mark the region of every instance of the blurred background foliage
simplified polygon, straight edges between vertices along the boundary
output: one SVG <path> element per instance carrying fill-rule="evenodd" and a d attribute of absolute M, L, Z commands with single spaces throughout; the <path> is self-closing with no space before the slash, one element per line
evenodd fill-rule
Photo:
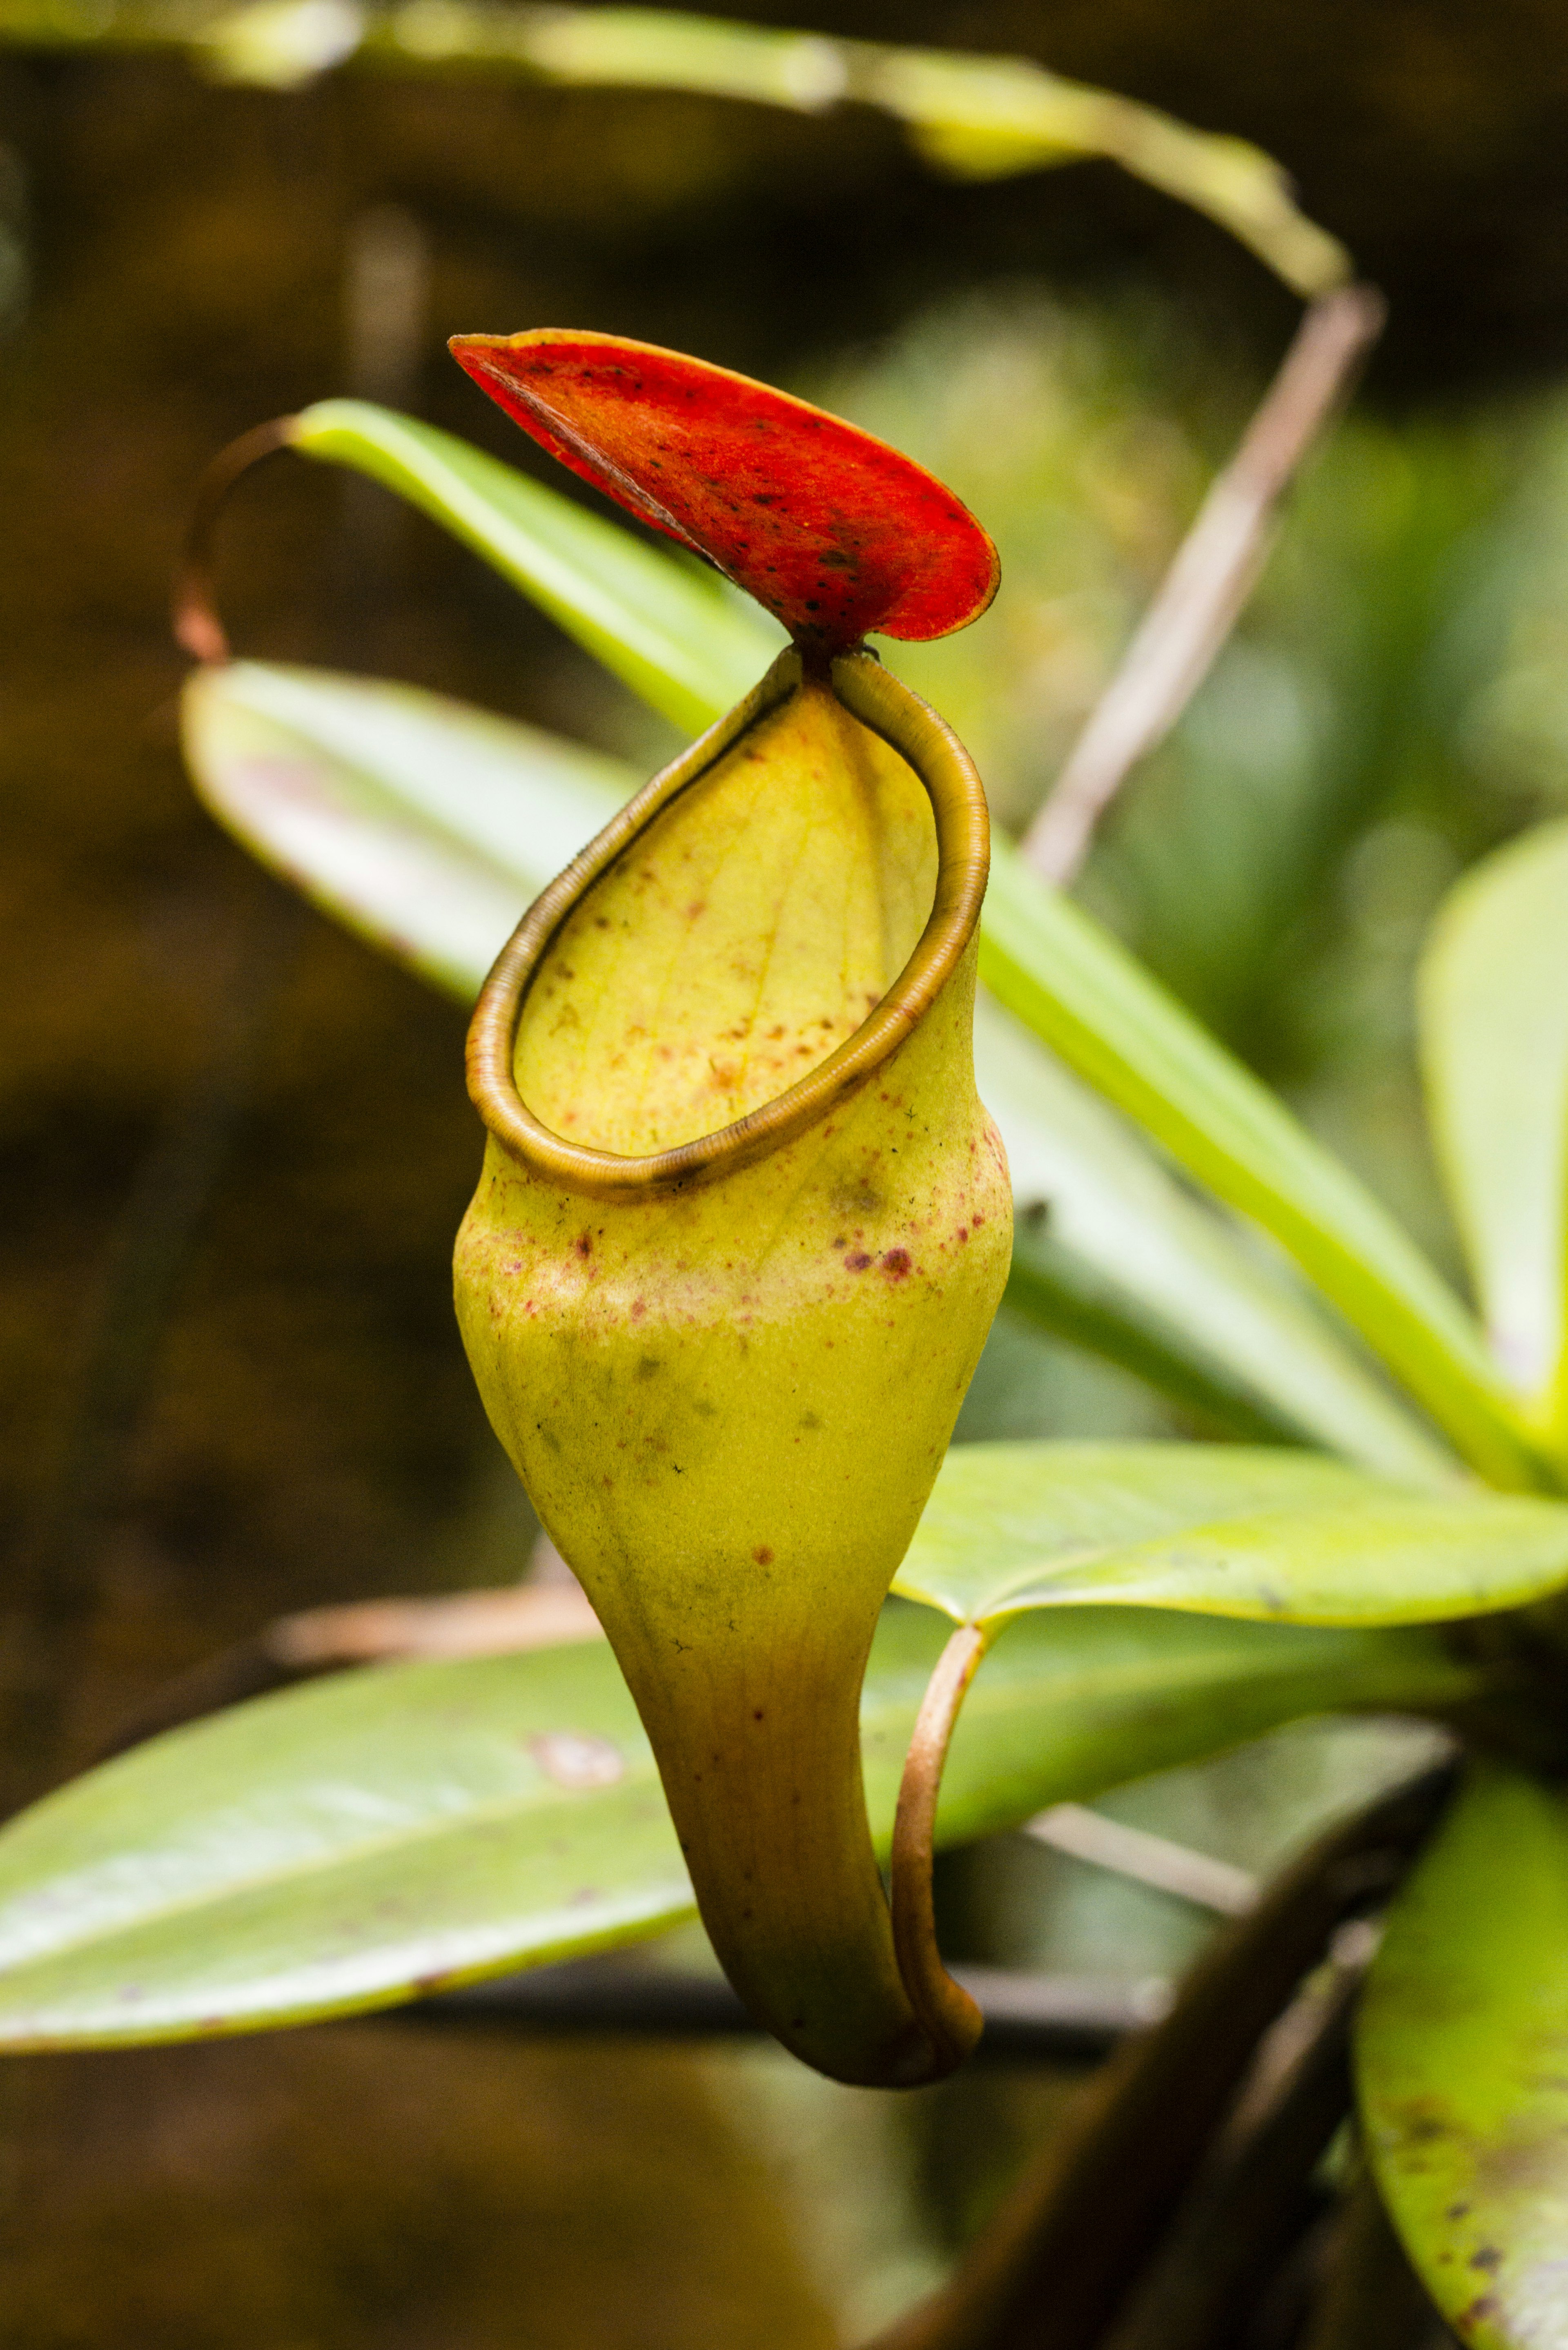
<path fill-rule="evenodd" d="M 158 1684 L 270 1616 L 320 1601 L 505 1579 L 525 1566 L 534 1527 L 480 1416 L 451 1321 L 449 1246 L 479 1159 L 455 1012 L 288 899 L 197 811 L 175 759 L 166 588 L 193 480 L 215 447 L 262 418 L 340 390 L 412 409 L 525 466 L 533 457 L 444 358 L 448 332 L 577 323 L 649 337 L 781 380 L 893 438 L 950 478 L 999 538 L 1006 585 L 983 627 L 897 661 L 958 723 L 1014 826 L 1036 806 L 1293 326 L 1294 300 L 1214 224 L 1101 162 L 991 181 L 942 178 L 870 107 L 805 110 L 661 91 L 560 88 L 460 71 L 343 72 L 288 91 L 218 85 L 179 53 L 99 47 L 110 17 L 0 4 L 0 1527 L 8 1803 L 78 1767 Z M 858 0 L 823 31 L 1023 56 L 1267 148 L 1392 300 L 1391 326 L 1359 401 L 1301 485 L 1262 589 L 1189 715 L 1114 811 L 1081 889 L 1188 1002 L 1293 1099 L 1454 1266 L 1424 1148 L 1411 1054 L 1410 966 L 1436 899 L 1476 854 L 1563 802 L 1568 754 L 1568 244 L 1562 235 L 1568 34 L 1564 0 L 1315 1 L 1285 16 L 1213 0 L 1177 12 L 1139 0 Z M 981 2070 L 898 2106 L 809 2079 L 773 2054 L 455 2042 L 388 2023 L 203 2049 L 25 2061 L 0 2075 L 0 2282 L 17 2350 L 359 2350 L 826 2343 L 875 2324 L 936 2275 L 1065 2093 L 1060 2075 Z M 238 502 L 225 539 L 226 603 L 243 650 L 411 679 L 653 762 L 670 746 L 644 714 L 476 563 L 365 485 L 278 465 Z M 950 1865 L 943 1894 L 955 1953 L 1158 1975 L 1195 1947 L 1198 1913 L 1015 1838 Z M 1398 1757 L 1386 1736 L 1330 1724 L 1118 1798 L 1117 1814 L 1257 1869 Z M 1170 1410 L 1130 1378 L 1004 1321 L 966 1408 L 962 1435 L 1175 1431 Z"/>

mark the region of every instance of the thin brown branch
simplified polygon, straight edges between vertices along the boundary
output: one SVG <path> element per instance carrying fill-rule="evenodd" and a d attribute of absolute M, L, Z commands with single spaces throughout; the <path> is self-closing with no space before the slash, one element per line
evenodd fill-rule
<path fill-rule="evenodd" d="M 918 1716 L 901 1778 L 893 1839 L 890 1896 L 895 1949 L 906 1991 L 939 2056 L 950 2070 L 964 2060 L 980 2038 L 984 2018 L 973 1999 L 946 1972 L 937 1945 L 932 1884 L 935 1819 L 941 1776 L 954 1723 L 987 1643 L 979 1627 L 966 1624 L 951 1634 L 933 1671 Z"/>
<path fill-rule="evenodd" d="M 1208 672 L 1256 584 L 1270 548 L 1278 502 L 1343 397 L 1357 366 L 1382 329 L 1386 306 L 1374 288 L 1357 284 L 1327 293 L 1312 305 L 1231 462 L 1218 475 L 1109 685 L 1096 706 L 1022 845 L 1025 859 L 1046 879 L 1064 886 L 1077 875 L 1096 826 L 1132 768 L 1168 735 Z"/>
<path fill-rule="evenodd" d="M 317 1608 L 280 1618 L 158 1689 L 99 1750 L 99 1761 L 155 1735 L 245 1700 L 326 1673 L 372 1662 L 498 1654 L 602 1638 L 602 1627 L 576 1581 L 568 1585 L 524 1585 L 421 1598 L 391 1598 Z"/>
<path fill-rule="evenodd" d="M 1256 1906 L 1260 1887 L 1251 1873 L 1168 1838 L 1129 1826 L 1082 1804 L 1064 1802 L 1025 1821 L 1022 1833 L 1055 1850 L 1149 1886 L 1221 1916 L 1242 1916 Z"/>
<path fill-rule="evenodd" d="M 174 635 L 181 647 L 204 666 L 222 664 L 231 657 L 228 639 L 216 608 L 214 588 L 214 542 L 217 521 L 231 491 L 242 475 L 262 459 L 291 445 L 296 420 L 286 416 L 253 429 L 228 444 L 207 466 L 198 485 L 172 595 L 171 619 Z"/>
<path fill-rule="evenodd" d="M 389 1598 L 315 1609 L 277 1620 L 264 1636 L 269 1652 L 282 1665 L 305 1672 L 396 1658 L 449 1658 L 503 1653 L 603 1638 L 602 1627 L 579 1585 L 521 1585 L 423 1598 Z"/>
<path fill-rule="evenodd" d="M 1438 1816 L 1451 1781 L 1446 1768 L 1393 1793 L 1329 1834 L 1273 1883 L 1251 1915 L 1223 1931 L 1199 1962 L 1167 2022 L 1147 2036 L 1129 2042 L 1085 2093 L 1077 2107 L 943 2291 L 878 2340 L 877 2350 L 1094 2350 L 1152 2260 L 1190 2178 L 1257 2054 L 1259 2042 L 1348 1912 L 1391 1888 Z"/>
<path fill-rule="evenodd" d="M 1101 2350 L 1207 2350 L 1211 2343 L 1232 2339 L 1260 2290 L 1314 2219 L 1311 2174 L 1349 2108 L 1348 2028 L 1362 1967 L 1334 1968 L 1327 1982 L 1307 1986 L 1282 2021 L 1297 2043 L 1284 2064 L 1272 2064 L 1266 2040 L 1258 2064 L 1266 2075 L 1254 2097 L 1250 2081 L 1241 2095 L 1247 2115 L 1234 2114 L 1216 2141 L 1143 2284 L 1101 2345 Z"/>

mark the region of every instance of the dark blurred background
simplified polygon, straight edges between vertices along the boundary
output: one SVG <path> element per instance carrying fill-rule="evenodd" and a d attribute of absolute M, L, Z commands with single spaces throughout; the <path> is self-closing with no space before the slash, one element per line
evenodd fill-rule
<path fill-rule="evenodd" d="M 1299 306 L 1220 228 L 1101 162 L 969 185 L 938 176 L 867 107 L 808 115 L 718 99 L 351 69 L 288 93 L 215 86 L 182 56 L 12 44 L 0 5 L 0 1515 L 7 1694 L 0 1770 L 12 1805 L 78 1766 L 168 1679 L 286 1608 L 522 1573 L 532 1532 L 472 1396 L 449 1307 L 449 1247 L 479 1159 L 455 1012 L 284 894 L 197 809 L 178 764 L 167 588 L 193 484 L 213 451 L 257 421 L 343 390 L 389 399 L 524 463 L 528 452 L 444 356 L 448 333 L 576 323 L 672 343 L 828 399 L 939 463 L 1002 537 L 1012 586 L 991 639 L 935 650 L 919 675 L 975 741 L 1009 819 L 1025 818 L 1292 329 Z M 816 30 L 1025 56 L 1270 149 L 1392 307 L 1358 409 L 1306 483 L 1254 611 L 1176 740 L 1134 785 L 1086 879 L 1087 895 L 1450 1256 L 1416 1112 L 1406 987 L 1422 922 L 1463 862 L 1558 797 L 1568 519 L 1568 9 L 1563 0 L 1156 5 L 1153 0 L 862 5 Z M 194 2051 L 30 2060 L 1 2076 L 4 2339 L 22 2350 L 435 2350 L 828 2342 L 920 2287 L 1058 2090 L 1048 2081 L 966 2088 L 899 2137 L 851 2094 L 792 2085 L 765 2059 L 450 2043 L 372 2024 Z M 280 461 L 242 493 L 224 538 L 224 603 L 243 650 L 409 678 L 653 761 L 660 733 L 487 572 L 376 494 Z M 967 1432 L 1168 1427 L 1131 1383 L 1012 1329 L 999 1336 Z M 389 272 L 407 296 L 389 340 L 365 307 Z M 877 2179 L 832 2238 L 833 2179 Z"/>

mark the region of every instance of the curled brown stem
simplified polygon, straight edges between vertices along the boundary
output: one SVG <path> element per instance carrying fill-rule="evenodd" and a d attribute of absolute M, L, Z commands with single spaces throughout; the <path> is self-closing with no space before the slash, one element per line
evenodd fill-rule
<path fill-rule="evenodd" d="M 1043 878 L 1065 886 L 1080 869 L 1099 819 L 1135 764 L 1168 735 L 1204 678 L 1252 591 L 1269 550 L 1277 503 L 1341 399 L 1357 365 L 1381 331 L 1386 307 L 1375 288 L 1356 284 L 1332 291 L 1313 303 L 1231 461 L 1216 478 L 1153 601 L 1021 845 L 1025 858 Z"/>
<path fill-rule="evenodd" d="M 974 2246 L 947 2287 L 878 2339 L 877 2350 L 1095 2350 L 1147 2272 L 1191 2178 L 1255 2057 L 1259 2042 L 1347 1913 L 1392 1887 L 1437 1817 L 1452 1780 L 1447 1766 L 1393 1792 L 1332 1832 L 1273 1882 L 1251 1915 L 1223 1930 L 1196 1966 L 1168 2019 L 1149 2034 L 1129 2041 L 1086 2088 L 1077 2110 Z"/>
<path fill-rule="evenodd" d="M 937 1947 L 932 1882 L 935 1820 L 941 1777 L 953 1726 L 987 1642 L 980 1627 L 966 1624 L 952 1634 L 934 1669 L 919 1711 L 901 1778 L 894 1829 L 890 1893 L 895 1949 L 900 1975 L 912 2006 L 946 2069 L 953 2069 L 972 2052 L 984 2025 L 978 2003 L 947 1973 Z"/>
<path fill-rule="evenodd" d="M 214 591 L 214 541 L 217 520 L 236 481 L 257 462 L 292 444 L 296 420 L 291 416 L 270 421 L 238 437 L 212 459 L 198 485 L 172 595 L 171 616 L 173 633 L 181 647 L 203 665 L 220 665 L 231 658 L 228 639 L 216 609 Z"/>

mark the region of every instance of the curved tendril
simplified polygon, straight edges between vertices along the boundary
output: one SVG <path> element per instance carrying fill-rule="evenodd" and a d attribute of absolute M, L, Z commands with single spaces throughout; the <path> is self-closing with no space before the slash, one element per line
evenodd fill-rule
<path fill-rule="evenodd" d="M 952 2070 L 971 2053 L 981 2035 L 984 2020 L 975 2001 L 947 1973 L 937 1946 L 932 1884 L 935 1820 L 941 1777 L 953 1726 L 988 1642 L 981 1627 L 972 1624 L 961 1627 L 950 1637 L 933 1671 L 919 1713 L 901 1778 L 893 1837 L 890 1898 L 895 1951 L 906 1992 L 934 2053 L 933 2080 Z"/>
<path fill-rule="evenodd" d="M 805 673 L 800 651 L 787 648 L 749 695 L 630 800 L 529 909 L 485 982 L 468 1031 L 468 1091 L 487 1128 L 511 1156 L 547 1180 L 599 1199 L 644 1199 L 743 1167 L 794 1139 L 869 1079 L 910 1035 L 958 963 L 976 928 L 989 868 L 989 818 L 982 787 L 969 754 L 940 717 L 863 650 L 833 661 L 830 682 L 844 708 L 903 756 L 929 793 L 936 825 L 940 870 L 930 916 L 901 973 L 860 1027 L 804 1078 L 746 1117 L 684 1145 L 640 1158 L 569 1143 L 534 1117 L 517 1093 L 513 1066 L 518 1024 L 528 993 L 557 933 L 589 889 L 671 804 L 701 780 L 751 727 L 797 688 Z"/>
<path fill-rule="evenodd" d="M 291 414 L 254 428 L 227 445 L 209 463 L 198 484 L 172 594 L 171 615 L 173 632 L 181 647 L 204 666 L 223 665 L 230 660 L 230 643 L 216 608 L 214 587 L 214 540 L 217 520 L 235 483 L 257 462 L 293 444 L 298 420 Z"/>

